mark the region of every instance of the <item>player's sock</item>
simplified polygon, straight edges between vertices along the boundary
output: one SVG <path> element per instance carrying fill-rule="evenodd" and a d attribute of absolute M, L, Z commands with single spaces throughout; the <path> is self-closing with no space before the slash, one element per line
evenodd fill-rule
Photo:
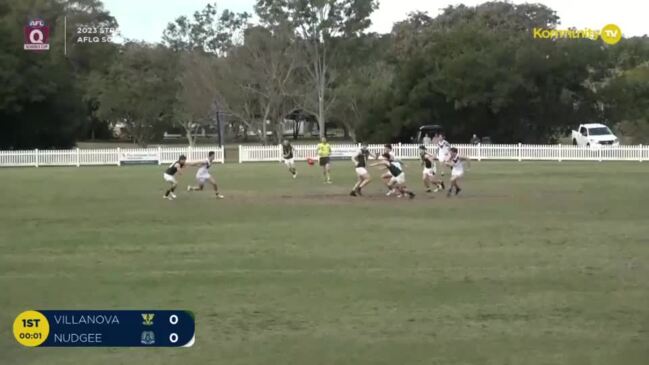
<path fill-rule="evenodd" d="M 458 187 L 456 187 L 456 191 L 455 194 L 456 196 L 459 195 L 459 193 L 463 190 Z"/>

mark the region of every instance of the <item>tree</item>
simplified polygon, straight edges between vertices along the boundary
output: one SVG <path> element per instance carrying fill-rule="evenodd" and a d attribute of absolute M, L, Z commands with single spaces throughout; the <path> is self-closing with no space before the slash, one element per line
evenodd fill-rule
<path fill-rule="evenodd" d="M 389 47 L 390 38 L 373 34 L 338 40 L 340 51 L 332 63 L 338 71 L 339 76 L 334 89 L 334 101 L 331 108 L 330 119 L 335 121 L 344 128 L 346 135 L 357 141 L 356 130 L 362 126 L 371 110 L 378 99 L 388 92 L 392 82 L 394 71 L 391 65 L 386 62 L 385 49 Z"/>
<path fill-rule="evenodd" d="M 247 28 L 243 45 L 232 49 L 226 61 L 227 67 L 224 77 L 224 84 L 229 85 L 228 90 L 223 90 L 223 96 L 229 111 L 254 130 L 254 125 L 259 125 L 259 134 L 262 142 L 267 144 L 267 125 L 269 121 L 277 140 L 281 139 L 281 124 L 284 118 L 294 107 L 292 100 L 293 91 L 292 87 L 293 77 L 297 64 L 294 38 L 289 28 L 278 26 L 271 30 L 259 26 Z"/>
<path fill-rule="evenodd" d="M 442 124 L 451 138 L 466 139 L 474 133 L 504 141 L 537 142 L 551 140 L 568 126 L 580 120 L 599 118 L 594 85 L 606 77 L 607 59 L 606 48 L 596 41 L 571 39 L 555 40 L 538 40 L 531 36 L 533 27 L 553 27 L 558 19 L 552 10 L 537 4 L 514 5 L 510 3 L 492 2 L 471 8 L 466 6 L 450 7 L 434 20 L 421 14 L 414 14 L 412 19 L 395 26 L 392 36 L 394 40 L 390 61 L 396 72 L 388 95 L 383 98 L 389 105 L 380 108 L 385 112 L 367 121 L 375 126 L 363 130 L 383 137 L 394 136 L 407 140 L 422 123 Z"/>
<path fill-rule="evenodd" d="M 178 77 L 178 88 L 175 98 L 174 111 L 175 121 L 182 126 L 185 131 L 188 142 L 191 147 L 195 144 L 195 138 L 193 135 L 198 125 L 207 121 L 211 120 L 215 112 L 215 103 L 217 99 L 219 82 L 217 75 L 216 66 L 213 58 L 207 55 L 197 51 L 191 51 L 180 54 Z"/>
<path fill-rule="evenodd" d="M 649 60 L 633 68 L 623 72 L 609 83 L 602 92 L 604 100 L 606 100 L 606 108 L 609 119 L 618 123 L 618 129 L 625 135 L 630 137 L 632 143 L 641 143 L 645 144 L 649 143 Z"/>
<path fill-rule="evenodd" d="M 358 34 L 371 25 L 370 14 L 379 6 L 376 0 L 258 0 L 255 7 L 256 12 L 264 24 L 274 25 L 284 23 L 292 24 L 301 38 L 298 42 L 301 46 L 305 63 L 304 68 L 312 87 L 313 93 L 307 93 L 302 107 L 318 117 L 321 138 L 325 136 L 326 113 L 332 101 L 331 89 L 335 72 L 330 66 L 331 59 L 335 54 L 334 39 Z"/>
<path fill-rule="evenodd" d="M 203 10 L 194 12 L 193 19 L 183 16 L 176 19 L 173 23 L 169 23 L 163 34 L 163 43 L 169 47 L 176 51 L 199 51 L 224 56 L 236 44 L 236 37 L 239 32 L 246 27 L 251 15 L 247 13 L 235 13 L 226 9 L 219 14 L 216 3 L 207 5 Z"/>
<path fill-rule="evenodd" d="M 171 51 L 161 46 L 150 45 L 145 43 L 127 43 L 120 51 L 119 55 L 110 67 L 106 76 L 101 77 L 96 75 L 93 81 L 93 92 L 99 103 L 97 114 L 101 119 L 125 123 L 129 134 L 138 145 L 145 146 L 152 141 L 159 140 L 166 127 L 170 126 L 173 113 L 173 104 L 176 94 L 177 87 L 174 72 L 176 68 L 176 59 Z"/>
<path fill-rule="evenodd" d="M 66 148 L 74 145 L 78 134 L 85 121 L 86 111 L 82 98 L 83 91 L 76 81 L 73 70 L 61 52 L 53 51 L 62 49 L 62 18 L 64 7 L 62 2 L 40 2 L 30 3 L 1 1 L 0 6 L 0 85 L 0 120 L 2 124 L 2 133 L 0 133 L 0 148 L 9 149 L 34 148 Z M 51 34 L 50 41 L 52 50 L 48 52 L 26 52 L 20 46 L 23 42 L 23 28 L 25 24 L 26 16 L 41 16 L 49 25 Z"/>

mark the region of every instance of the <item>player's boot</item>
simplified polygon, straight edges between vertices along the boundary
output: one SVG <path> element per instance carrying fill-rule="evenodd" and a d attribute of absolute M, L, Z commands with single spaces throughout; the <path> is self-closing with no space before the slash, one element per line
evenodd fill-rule
<path fill-rule="evenodd" d="M 223 199 L 225 198 L 222 194 L 218 193 L 216 193 L 215 198 L 218 199 Z"/>
<path fill-rule="evenodd" d="M 350 196 L 356 197 L 357 195 L 356 191 L 355 190 L 350 192 Z"/>
<path fill-rule="evenodd" d="M 178 197 L 173 193 L 173 192 L 169 194 L 171 195 L 169 195 L 172 199 L 176 199 Z"/>
<path fill-rule="evenodd" d="M 460 194 L 459 193 L 463 190 L 459 188 L 456 188 L 455 196 L 456 194 L 456 196 Z"/>
<path fill-rule="evenodd" d="M 412 192 L 408 192 L 409 199 L 414 199 L 416 195 Z"/>

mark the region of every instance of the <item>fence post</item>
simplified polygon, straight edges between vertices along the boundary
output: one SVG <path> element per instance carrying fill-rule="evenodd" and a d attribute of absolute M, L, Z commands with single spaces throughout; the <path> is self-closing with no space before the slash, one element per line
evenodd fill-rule
<path fill-rule="evenodd" d="M 39 168 L 39 150 L 37 149 L 35 149 L 35 167 Z"/>
<path fill-rule="evenodd" d="M 239 145 L 238 148 L 238 163 L 241 164 L 242 162 L 242 145 Z"/>
<path fill-rule="evenodd" d="M 278 144 L 277 146 L 278 154 L 278 162 L 282 162 L 283 156 L 282 144 Z"/>
<path fill-rule="evenodd" d="M 477 153 L 477 157 L 478 161 L 481 161 L 482 157 L 481 148 L 481 143 L 478 143 L 477 146 L 478 148 Z"/>
<path fill-rule="evenodd" d="M 117 166 L 121 166 L 120 159 L 121 161 L 121 148 L 119 147 L 117 147 L 117 163 L 116 161 Z"/>
<path fill-rule="evenodd" d="M 76 166 L 79 167 L 80 167 L 80 150 L 77 146 L 76 151 Z"/>
<path fill-rule="evenodd" d="M 598 150 L 598 158 L 599 162 L 602 162 L 602 150 L 601 146 Z"/>
<path fill-rule="evenodd" d="M 398 147 L 398 153 L 396 157 L 400 159 L 402 158 L 402 146 L 401 142 L 399 142 Z"/>
<path fill-rule="evenodd" d="M 518 161 L 521 162 L 522 160 L 522 143 L 519 142 L 518 145 Z"/>
<path fill-rule="evenodd" d="M 158 149 L 158 164 L 161 165 L 162 165 L 162 148 L 159 144 Z"/>
<path fill-rule="evenodd" d="M 643 162 L 644 154 L 643 146 L 641 143 L 639 146 L 639 156 L 640 154 L 639 162 Z"/>
<path fill-rule="evenodd" d="M 558 147 L 558 162 L 562 162 L 562 150 L 563 152 L 562 144 L 559 144 Z"/>
<path fill-rule="evenodd" d="M 192 157 L 193 153 L 192 151 L 192 147 L 190 144 L 188 147 L 188 153 L 187 157 L 188 161 L 192 161 Z"/>

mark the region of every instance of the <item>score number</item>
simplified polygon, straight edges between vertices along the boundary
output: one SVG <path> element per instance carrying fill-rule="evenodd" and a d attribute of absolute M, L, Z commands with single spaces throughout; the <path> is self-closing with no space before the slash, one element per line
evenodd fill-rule
<path fill-rule="evenodd" d="M 13 324 L 13 333 L 16 340 L 18 342 L 22 345 L 28 347 L 35 347 L 41 345 L 47 339 L 50 329 L 49 323 L 46 317 L 40 312 L 32 310 L 28 310 L 23 312 L 17 316 Z"/>

